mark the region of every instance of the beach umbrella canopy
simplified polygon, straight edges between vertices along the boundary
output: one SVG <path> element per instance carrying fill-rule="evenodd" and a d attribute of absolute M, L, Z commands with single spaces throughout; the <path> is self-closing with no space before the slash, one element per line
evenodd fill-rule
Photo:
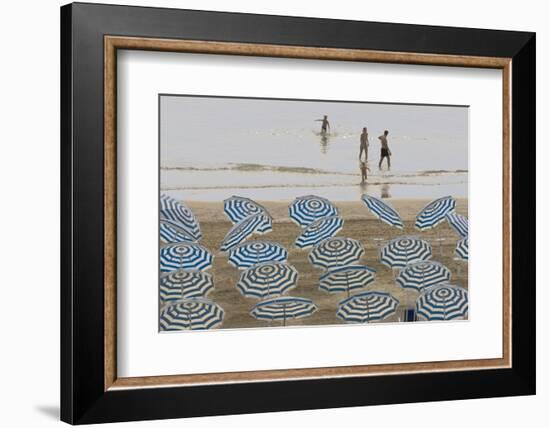
<path fill-rule="evenodd" d="M 466 317 L 468 310 L 468 292 L 463 288 L 455 285 L 447 284 L 442 285 L 436 285 L 428 288 L 420 294 L 416 302 L 416 315 L 421 318 L 428 321 L 439 320 L 449 320 Z"/>
<path fill-rule="evenodd" d="M 461 215 L 454 212 L 451 212 L 446 215 L 447 220 L 449 224 L 462 239 L 468 236 L 468 231 L 469 227 L 467 218 Z"/>
<path fill-rule="evenodd" d="M 296 319 L 309 316 L 315 312 L 318 309 L 311 299 L 295 297 L 285 296 L 270 299 L 262 301 L 256 304 L 251 311 L 250 314 L 257 319 L 271 321 L 278 320 L 282 320 L 284 325 L 286 325 L 286 320 L 290 318 Z"/>
<path fill-rule="evenodd" d="M 218 305 L 211 300 L 200 298 L 194 298 L 190 299 L 185 299 L 175 302 L 161 310 L 160 315 L 160 327 L 162 331 L 193 330 L 198 330 L 211 329 L 221 325 L 224 317 L 224 310 Z"/>
<path fill-rule="evenodd" d="M 170 220 L 177 223 L 180 227 L 185 229 L 194 240 L 198 240 L 201 239 L 202 235 L 199 223 L 190 208 L 189 208 L 183 203 L 165 194 L 161 194 L 160 199 L 160 220 Z"/>
<path fill-rule="evenodd" d="M 309 195 L 305 196 L 297 197 L 293 203 L 289 207 L 289 215 L 292 220 L 302 227 L 306 227 L 315 221 L 321 218 L 334 216 L 338 215 L 338 210 L 329 200 L 318 196 Z"/>
<path fill-rule="evenodd" d="M 409 288 L 420 291 L 434 285 L 450 282 L 451 276 L 451 272 L 447 267 L 440 263 L 433 261 L 421 261 L 415 263 L 409 264 L 400 271 L 396 278 L 396 282 L 403 288 Z"/>
<path fill-rule="evenodd" d="M 391 268 L 401 268 L 406 266 L 407 264 L 426 260 L 432 258 L 432 251 L 431 246 L 428 242 L 413 236 L 403 236 L 391 240 L 382 247 L 380 253 L 380 259 L 381 263 Z"/>
<path fill-rule="evenodd" d="M 222 242 L 221 251 L 228 251 L 242 242 L 255 233 L 261 234 L 266 233 L 272 230 L 272 221 L 271 217 L 263 213 L 259 213 L 248 217 L 233 226 L 229 231 Z"/>
<path fill-rule="evenodd" d="M 445 220 L 447 214 L 454 211 L 456 206 L 455 200 L 451 196 L 447 196 L 435 200 L 431 202 L 422 209 L 416 218 L 415 227 L 420 230 L 424 230 L 432 228 L 436 226 L 441 222 Z"/>
<path fill-rule="evenodd" d="M 319 219 L 312 223 L 306 228 L 302 232 L 295 241 L 296 246 L 303 249 L 312 247 L 325 240 L 332 237 L 342 229 L 345 220 L 338 216 L 332 216 Z"/>
<path fill-rule="evenodd" d="M 381 320 L 393 314 L 399 305 L 399 301 L 389 293 L 370 291 L 356 294 L 345 299 L 340 302 L 337 311 L 337 317 L 348 323 L 367 323 Z"/>
<path fill-rule="evenodd" d="M 160 299 L 165 302 L 170 302 L 188 298 L 205 297 L 214 287 L 213 277 L 208 273 L 195 270 L 180 270 L 165 274 L 160 277 Z"/>
<path fill-rule="evenodd" d="M 352 290 L 362 288 L 374 282 L 376 270 L 367 266 L 361 265 L 353 265 L 351 266 L 338 267 L 327 272 L 320 277 L 319 289 L 331 293 L 349 292 Z"/>
<path fill-rule="evenodd" d="M 283 262 L 287 260 L 288 254 L 287 250 L 281 245 L 277 243 L 268 241 L 253 241 L 240 244 L 229 251 L 229 255 L 228 262 L 237 268 L 242 269 L 248 268 L 260 263 L 275 261 Z"/>
<path fill-rule="evenodd" d="M 468 260 L 468 246 L 469 248 L 468 241 L 468 237 L 467 237 L 458 241 L 455 250 L 455 254 L 463 260 Z"/>
<path fill-rule="evenodd" d="M 224 212 L 234 224 L 239 222 L 252 215 L 261 213 L 262 214 L 269 215 L 267 211 L 263 206 L 249 198 L 238 196 L 232 196 L 224 201 Z"/>
<path fill-rule="evenodd" d="M 358 241 L 351 238 L 336 237 L 327 239 L 315 246 L 309 254 L 309 259 L 312 264 L 321 268 L 330 269 L 339 266 L 345 266 L 355 263 L 360 259 L 364 252 L 362 244 Z"/>
<path fill-rule="evenodd" d="M 182 269 L 207 270 L 212 265 L 213 257 L 211 253 L 204 247 L 195 243 L 180 243 L 178 244 L 171 244 L 160 249 L 160 268 L 161 272 L 170 272 Z"/>
<path fill-rule="evenodd" d="M 180 223 L 169 220 L 164 220 L 160 219 L 159 232 L 160 240 L 164 243 L 196 242 L 196 240 L 185 228 L 181 227 Z"/>
<path fill-rule="evenodd" d="M 384 202 L 380 199 L 365 194 L 362 196 L 362 200 L 373 214 L 382 221 L 392 226 L 402 229 L 404 226 L 401 218 L 397 211 L 392 207 L 388 204 Z"/>
<path fill-rule="evenodd" d="M 280 295 L 295 287 L 299 276 L 297 271 L 293 266 L 280 262 L 267 262 L 252 267 L 243 271 L 237 284 L 237 287 L 243 296 L 247 297 L 264 298 L 275 295 Z"/>

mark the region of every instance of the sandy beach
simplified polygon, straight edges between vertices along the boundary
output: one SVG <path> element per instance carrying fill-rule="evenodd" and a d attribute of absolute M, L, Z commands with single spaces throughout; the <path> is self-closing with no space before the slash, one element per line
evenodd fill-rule
<path fill-rule="evenodd" d="M 377 242 L 374 238 L 390 239 L 402 235 L 416 235 L 432 243 L 434 260 L 442 263 L 452 270 L 452 282 L 467 289 L 467 263 L 454 260 L 454 250 L 457 239 L 457 235 L 445 221 L 434 230 L 420 232 L 413 227 L 416 214 L 431 200 L 425 199 L 392 199 L 390 202 L 401 215 L 406 227 L 402 230 L 390 227 L 374 217 L 362 202 L 334 202 L 345 221 L 344 227 L 336 236 L 355 238 L 363 244 L 365 252 L 359 263 L 369 265 L 377 270 L 376 281 L 360 291 L 376 290 L 390 293 L 400 301 L 400 307 L 395 315 L 381 322 L 397 322 L 405 307 L 413 307 L 418 293 L 412 290 L 402 288 L 394 282 L 391 270 L 379 262 Z M 248 313 L 258 300 L 243 297 L 235 286 L 241 271 L 228 264 L 227 254 L 219 251 L 220 245 L 231 224 L 223 211 L 223 202 L 208 202 L 186 201 L 187 205 L 192 209 L 199 221 L 203 232 L 203 238 L 200 243 L 209 249 L 214 256 L 214 262 L 209 271 L 214 276 L 215 288 L 208 296 L 225 310 L 225 317 L 221 328 L 258 328 L 272 326 L 280 326 L 281 322 L 270 323 L 257 320 Z M 295 247 L 293 242 L 302 229 L 288 217 L 288 206 L 291 201 L 285 202 L 257 201 L 267 208 L 273 218 L 273 231 L 263 236 L 255 235 L 248 240 L 265 239 L 280 243 L 289 250 L 288 263 L 296 267 L 299 272 L 298 286 L 285 295 L 311 298 L 319 309 L 310 317 L 294 320 L 287 320 L 287 326 L 308 325 L 326 325 L 343 323 L 336 316 L 338 302 L 346 297 L 346 293 L 329 294 L 318 289 L 319 276 L 325 271 L 312 265 L 308 258 L 309 250 L 302 250 Z M 457 213 L 468 216 L 468 201 L 464 198 L 457 198 Z M 433 240 L 438 237 L 445 238 L 440 248 L 438 242 Z"/>

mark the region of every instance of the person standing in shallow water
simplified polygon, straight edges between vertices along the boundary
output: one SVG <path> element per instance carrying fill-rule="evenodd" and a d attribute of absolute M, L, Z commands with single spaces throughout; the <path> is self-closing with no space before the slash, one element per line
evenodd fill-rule
<path fill-rule="evenodd" d="M 365 184 L 367 180 L 368 176 L 367 175 L 368 167 L 366 161 L 362 161 L 360 162 L 361 178 L 361 184 Z"/>
<path fill-rule="evenodd" d="M 318 119 L 315 121 L 321 121 L 322 123 L 321 128 L 321 132 L 322 134 L 326 134 L 327 132 L 327 128 L 330 132 L 330 126 L 327 115 L 324 115 L 323 119 Z"/>
<path fill-rule="evenodd" d="M 382 163 L 385 157 L 387 160 L 388 170 L 390 170 L 391 165 L 390 158 L 392 154 L 389 148 L 388 144 L 387 137 L 389 133 L 388 130 L 385 130 L 383 135 L 379 136 L 378 138 L 380 139 L 381 145 L 381 154 L 379 164 L 379 169 L 383 168 L 382 167 Z"/>
<path fill-rule="evenodd" d="M 369 145 L 367 128 L 365 126 L 360 136 L 360 148 L 359 159 L 361 162 L 361 158 L 363 151 L 365 154 L 365 162 L 369 161 L 368 160 L 368 147 Z"/>

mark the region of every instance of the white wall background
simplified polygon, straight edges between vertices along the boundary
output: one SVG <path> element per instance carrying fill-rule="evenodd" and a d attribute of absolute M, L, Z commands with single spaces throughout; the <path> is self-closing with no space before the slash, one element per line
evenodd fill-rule
<path fill-rule="evenodd" d="M 5 427 L 43 427 L 58 424 L 59 388 L 59 128 L 59 7 L 63 2 L 56 0 L 28 0 L 24 2 L 4 2 L 0 10 L 0 28 L 2 44 L 0 72 L 0 184 L 3 198 L 0 213 L 0 326 L 1 339 L 0 368 L 0 419 Z M 537 95 L 538 263 L 541 267 L 550 255 L 542 246 L 544 239 L 550 239 L 548 223 L 543 221 L 550 204 L 544 197 L 544 183 L 548 183 L 550 176 L 545 160 L 550 158 L 548 124 L 550 30 L 544 2 L 531 0 L 517 1 L 491 1 L 465 0 L 451 4 L 433 0 L 365 2 L 354 0 L 323 2 L 220 0 L 168 0 L 120 1 L 127 4 L 319 17 L 533 31 L 537 31 Z M 391 419 L 391 426 L 439 427 L 444 419 L 446 427 L 462 427 L 489 421 L 493 426 L 514 427 L 530 422 L 535 426 L 542 426 L 548 423 L 544 405 L 550 401 L 549 336 L 548 319 L 542 312 L 549 306 L 543 302 L 550 296 L 539 268 L 538 295 L 538 395 L 534 397 L 509 398 L 326 410 L 150 422 L 140 425 L 202 427 L 220 426 L 235 427 L 323 426 L 384 425 Z M 527 151 L 532 142 L 524 141 Z"/>

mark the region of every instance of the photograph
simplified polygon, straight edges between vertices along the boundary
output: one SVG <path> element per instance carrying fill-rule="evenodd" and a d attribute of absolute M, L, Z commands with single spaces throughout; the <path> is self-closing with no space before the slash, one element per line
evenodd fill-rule
<path fill-rule="evenodd" d="M 468 319 L 468 210 L 469 106 L 461 105 L 402 104 L 361 101 L 284 99 L 208 96 L 181 94 L 159 94 L 159 332 L 218 329 L 271 328 L 400 322 L 457 321 Z"/>
<path fill-rule="evenodd" d="M 220 424 L 257 427 L 344 424 L 358 421 L 429 426 L 478 424 L 481 412 L 503 427 L 524 423 L 524 414 L 542 416 L 540 383 L 549 377 L 537 367 L 541 318 L 538 273 L 537 245 L 544 247 L 544 204 L 537 205 L 536 179 L 548 145 L 537 144 L 541 66 L 540 49 L 548 35 L 540 7 L 511 6 L 498 9 L 478 4 L 452 9 L 397 0 L 399 4 L 347 2 L 314 4 L 245 2 L 158 2 L 93 2 L 43 5 L 7 21 L 9 32 L 24 40 L 8 43 L 8 98 L 12 91 L 9 147 L 22 153 L 5 158 L 10 165 L 6 213 L 14 218 L 3 222 L 13 237 L 6 271 L 15 273 L 6 284 L 7 319 L 24 322 L 6 330 L 20 352 L 8 352 L 8 389 L 25 398 L 8 409 L 8 426 L 115 423 L 182 424 Z M 40 274 L 56 273 L 60 290 L 40 285 L 30 307 L 36 317 L 20 317 L 21 276 L 29 264 L 29 238 L 36 230 L 49 234 L 37 241 L 57 247 L 58 260 L 38 256 Z M 17 227 L 17 219 L 26 213 L 40 220 L 38 228 Z M 51 354 L 29 365 L 23 357 L 50 348 Z M 31 340 L 22 340 L 22 332 L 35 331 L 37 319 L 46 323 Z M 20 375 L 41 380 L 28 391 Z M 28 76 L 37 64 L 44 65 L 35 79 Z M 37 209 L 58 200 L 57 210 Z M 60 150 L 51 150 L 49 142 L 59 139 Z"/>

